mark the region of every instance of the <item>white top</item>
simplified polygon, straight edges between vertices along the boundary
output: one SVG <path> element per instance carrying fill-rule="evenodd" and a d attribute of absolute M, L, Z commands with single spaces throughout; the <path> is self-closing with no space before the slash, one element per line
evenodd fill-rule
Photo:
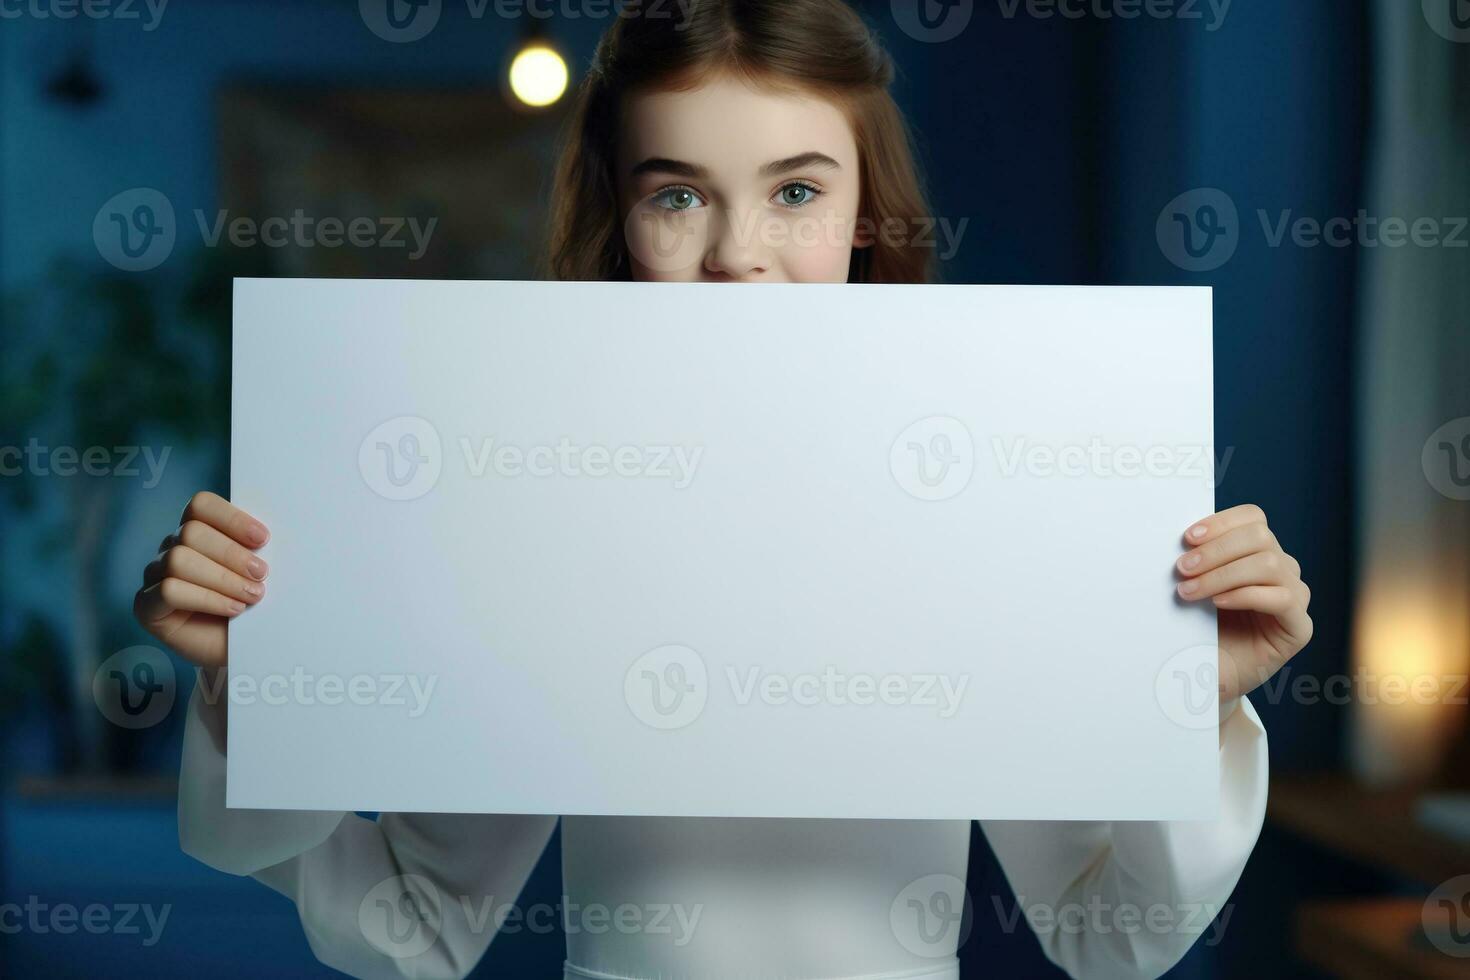
<path fill-rule="evenodd" d="M 565 977 L 643 980 L 821 978 L 825 980 L 956 980 L 969 838 L 966 821 L 909 821 L 566 817 L 562 820 L 563 900 L 559 909 L 513 905 L 556 825 L 556 816 L 384 814 L 375 822 L 350 813 L 225 809 L 224 715 L 204 701 L 198 684 L 188 710 L 179 795 L 180 839 L 186 852 L 218 870 L 254 877 L 295 901 L 309 944 L 320 961 L 354 977 L 459 977 L 475 969 L 497 928 L 549 931 L 560 917 L 568 933 Z M 1267 739 L 1259 717 L 1245 698 L 1221 727 L 1221 811 L 1214 822 L 980 822 L 1021 907 L 1048 957 L 1072 977 L 1157 977 L 1178 962 L 1226 902 L 1258 838 L 1267 798 Z M 1012 922 L 1017 910 L 974 895 L 974 914 Z"/>

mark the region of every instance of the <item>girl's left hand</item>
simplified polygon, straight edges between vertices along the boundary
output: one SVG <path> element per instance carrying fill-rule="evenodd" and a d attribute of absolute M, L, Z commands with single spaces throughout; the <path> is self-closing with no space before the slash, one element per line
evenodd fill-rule
<path fill-rule="evenodd" d="M 1215 514 L 1189 527 L 1183 539 L 1190 548 L 1175 564 L 1183 578 L 1176 590 L 1185 601 L 1212 600 L 1218 610 L 1219 696 L 1222 707 L 1261 684 L 1307 644 L 1313 633 L 1313 623 L 1307 612 L 1311 592 L 1301 579 L 1299 563 L 1284 551 L 1269 528 L 1262 508 L 1247 503 Z"/>

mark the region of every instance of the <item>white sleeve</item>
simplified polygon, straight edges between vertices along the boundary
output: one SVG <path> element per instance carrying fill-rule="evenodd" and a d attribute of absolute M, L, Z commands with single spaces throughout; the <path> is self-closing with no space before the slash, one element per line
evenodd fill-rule
<path fill-rule="evenodd" d="M 1156 978 L 1178 963 L 1219 913 L 1223 929 L 1231 910 L 1225 906 L 1255 845 L 1264 819 L 1268 785 L 1267 739 L 1263 724 L 1245 697 L 1220 727 L 1220 817 L 1213 821 L 1042 822 L 981 821 L 981 825 L 1015 894 L 1020 914 L 1036 932 L 1047 957 L 1073 978 Z"/>
<path fill-rule="evenodd" d="M 473 970 L 494 937 L 497 924 L 493 911 L 514 903 L 555 828 L 556 816 L 445 814 L 383 814 L 376 822 L 351 813 L 230 809 L 225 806 L 224 710 L 201 699 L 202 683 L 195 688 L 188 710 L 180 777 L 178 818 L 183 851 L 220 871 L 252 876 L 294 901 L 310 946 L 321 962 L 351 976 L 363 978 L 459 978 Z"/>

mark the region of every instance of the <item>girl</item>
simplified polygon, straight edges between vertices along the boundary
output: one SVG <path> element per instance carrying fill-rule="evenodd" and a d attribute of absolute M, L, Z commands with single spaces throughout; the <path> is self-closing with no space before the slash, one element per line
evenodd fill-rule
<path fill-rule="evenodd" d="M 862 21 L 839 0 L 697 0 L 678 21 L 649 15 L 620 20 L 604 38 L 582 90 L 557 183 L 551 270 L 557 278 L 762 282 L 924 282 L 930 278 L 930 252 L 910 236 L 926 213 L 902 119 L 888 93 L 892 65 Z M 562 822 L 568 978 L 892 978 L 954 980 L 970 828 L 966 822 L 619 818 L 575 817 Z M 1037 928 L 1047 956 L 1072 976 L 1157 977 L 1179 960 L 1229 896 L 1256 841 L 1266 803 L 1266 733 L 1244 694 L 1301 649 L 1311 635 L 1307 588 L 1254 505 L 1210 515 L 1183 532 L 1177 591 L 1187 601 L 1211 601 L 1219 608 L 1221 815 L 1216 822 L 981 822 L 1023 907 L 1049 912 L 1056 924 Z M 185 851 L 218 869 L 256 878 L 294 900 L 312 949 L 323 962 L 358 977 L 461 976 L 475 967 L 554 829 L 556 816 L 319 813 L 229 810 L 224 807 L 226 697 L 209 703 L 197 689 L 190 703 L 180 785 L 180 837 Z M 269 538 L 263 524 L 213 494 L 200 493 L 144 574 L 135 614 L 148 630 L 202 668 L 207 686 L 227 662 L 227 623 L 263 597 L 268 568 L 254 552 Z"/>

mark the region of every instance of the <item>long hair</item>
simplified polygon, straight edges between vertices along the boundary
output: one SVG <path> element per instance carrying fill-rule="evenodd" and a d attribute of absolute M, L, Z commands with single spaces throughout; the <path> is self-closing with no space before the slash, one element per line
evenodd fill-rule
<path fill-rule="evenodd" d="M 713 73 L 727 71 L 759 85 L 815 93 L 841 107 L 854 131 L 860 162 L 859 225 L 873 232 L 873 244 L 853 250 L 849 282 L 923 283 L 933 279 L 933 249 L 905 234 L 896 236 L 883 231 L 895 227 L 910 228 L 930 215 L 915 163 L 909 131 L 889 91 L 894 75 L 892 60 L 858 14 L 842 0 L 697 0 L 661 17 L 649 11 L 619 19 L 602 38 L 589 71 L 578 91 L 554 181 L 549 274 L 559 280 L 628 280 L 632 274 L 618 203 L 615 164 L 624 97 L 639 90 L 692 90 Z"/>

